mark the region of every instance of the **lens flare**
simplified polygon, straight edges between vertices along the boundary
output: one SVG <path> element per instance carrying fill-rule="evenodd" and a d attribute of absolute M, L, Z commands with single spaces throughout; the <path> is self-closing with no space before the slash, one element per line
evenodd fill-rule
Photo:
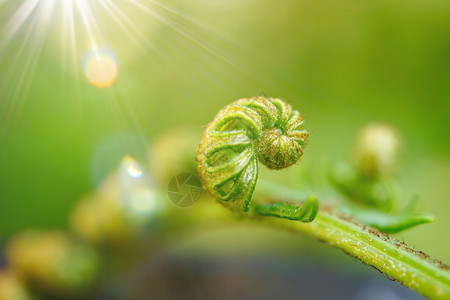
<path fill-rule="evenodd" d="M 137 178 L 141 177 L 143 172 L 141 168 L 137 162 L 135 160 L 128 156 L 125 156 L 123 160 L 123 164 L 125 164 L 126 169 L 129 175 L 133 178 Z"/>
<path fill-rule="evenodd" d="M 90 52 L 86 54 L 83 65 L 84 65 L 84 71 L 87 78 L 91 84 L 99 88 L 104 88 L 109 86 L 113 84 L 116 79 L 118 71 L 116 59 L 114 55 L 110 50 L 106 49 L 100 49 L 94 46 Z"/>
<path fill-rule="evenodd" d="M 131 176 L 135 178 L 139 178 L 142 174 L 142 170 L 138 167 L 134 165 L 130 164 L 127 169 L 127 170 L 130 175 Z"/>
<path fill-rule="evenodd" d="M 119 196 L 129 217 L 138 222 L 143 222 L 147 220 L 161 209 L 161 204 L 158 200 L 158 195 L 156 191 L 156 188 L 148 172 L 146 172 L 138 162 L 129 156 L 125 156 L 123 159 L 118 172 L 118 178 Z"/>

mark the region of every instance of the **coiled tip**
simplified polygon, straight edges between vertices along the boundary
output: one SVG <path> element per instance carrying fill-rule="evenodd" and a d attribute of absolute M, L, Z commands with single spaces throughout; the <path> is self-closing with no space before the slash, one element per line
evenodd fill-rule
<path fill-rule="evenodd" d="M 288 133 L 283 133 L 279 128 L 272 128 L 264 131 L 256 141 L 257 155 L 260 162 L 270 169 L 281 169 L 286 168 L 298 162 L 303 154 L 303 150 L 302 146 L 306 144 L 306 140 L 309 134 L 305 132 L 304 136 L 300 143 Z"/>

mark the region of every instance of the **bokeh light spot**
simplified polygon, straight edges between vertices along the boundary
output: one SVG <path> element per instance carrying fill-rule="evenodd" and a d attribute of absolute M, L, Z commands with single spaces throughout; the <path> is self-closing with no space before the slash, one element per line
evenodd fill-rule
<path fill-rule="evenodd" d="M 126 156 L 122 162 L 126 164 L 126 168 L 129 175 L 134 178 L 138 178 L 141 177 L 143 172 L 141 168 L 135 160 L 128 156 Z"/>
<path fill-rule="evenodd" d="M 147 220 L 161 209 L 161 203 L 158 202 L 158 195 L 155 186 L 149 173 L 133 158 L 127 155 L 122 160 L 118 173 L 118 179 L 119 195 L 120 199 L 124 205 L 125 210 L 128 216 L 134 221 L 139 223 Z"/>
<path fill-rule="evenodd" d="M 86 55 L 84 62 L 84 71 L 87 78 L 91 84 L 97 87 L 102 88 L 107 87 L 114 83 L 118 72 L 116 59 L 113 53 L 106 49 L 99 49 L 95 47 Z"/>
<path fill-rule="evenodd" d="M 136 213 L 145 215 L 153 213 L 157 208 L 157 198 L 155 192 L 148 188 L 139 188 L 134 190 L 131 194 L 129 198 L 129 205 L 132 211 Z"/>

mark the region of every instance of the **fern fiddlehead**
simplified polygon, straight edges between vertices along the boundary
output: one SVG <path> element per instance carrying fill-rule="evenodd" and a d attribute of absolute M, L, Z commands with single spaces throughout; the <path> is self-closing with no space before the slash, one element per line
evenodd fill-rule
<path fill-rule="evenodd" d="M 250 207 L 250 202 L 256 183 L 258 175 L 258 161 L 270 169 L 282 169 L 290 166 L 299 161 L 303 153 L 309 134 L 303 127 L 303 119 L 299 112 L 295 110 L 283 100 L 259 96 L 258 97 L 241 99 L 223 108 L 207 126 L 198 149 L 197 160 L 197 167 L 204 189 L 213 197 L 226 206 L 246 212 Z M 318 207 L 317 199 L 311 195 L 302 207 L 283 203 L 266 204 L 262 206 L 255 206 L 255 212 L 259 214 L 311 222 L 317 213 Z"/>
<path fill-rule="evenodd" d="M 264 194 L 273 199 L 280 199 L 284 202 L 254 205 L 250 203 L 257 179 L 259 162 L 272 169 L 280 169 L 296 163 L 302 155 L 309 134 L 303 127 L 303 120 L 299 113 L 282 100 L 263 97 L 257 97 L 248 99 L 241 99 L 222 109 L 207 127 L 198 148 L 197 159 L 197 167 L 204 189 L 221 203 L 231 208 L 246 211 L 251 210 L 250 218 L 274 226 L 309 235 L 343 250 L 350 255 L 376 268 L 388 276 L 432 299 L 450 299 L 449 270 L 447 266 L 408 246 L 371 227 L 374 226 L 385 232 L 396 232 L 432 220 L 425 214 L 411 215 L 414 205 L 401 214 L 389 215 L 385 211 L 373 212 L 352 211 L 328 205 L 318 212 L 318 202 L 315 196 L 306 197 L 296 191 L 261 182 L 266 189 Z M 294 201 L 307 198 L 301 206 L 286 203 L 286 200 Z M 382 204 L 390 202 L 371 197 L 369 203 Z M 278 218 L 261 218 L 260 216 L 274 216 Z M 291 222 L 287 220 L 297 220 L 302 222 Z M 360 195 L 367 197 L 366 192 Z"/>

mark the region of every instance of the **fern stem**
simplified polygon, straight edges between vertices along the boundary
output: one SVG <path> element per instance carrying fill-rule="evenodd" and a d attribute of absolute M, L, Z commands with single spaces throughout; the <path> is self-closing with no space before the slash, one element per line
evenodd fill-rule
<path fill-rule="evenodd" d="M 308 235 L 342 250 L 351 256 L 358 259 L 362 262 L 372 266 L 386 275 L 389 279 L 397 281 L 406 286 L 431 299 L 450 299 L 450 274 L 449 267 L 437 260 L 432 259 L 422 251 L 418 251 L 398 240 L 373 228 L 360 223 L 343 215 L 333 213 L 332 207 L 321 206 L 315 220 L 310 223 L 305 223 L 277 218 L 254 216 L 250 217 L 272 227 L 277 227 Z"/>

